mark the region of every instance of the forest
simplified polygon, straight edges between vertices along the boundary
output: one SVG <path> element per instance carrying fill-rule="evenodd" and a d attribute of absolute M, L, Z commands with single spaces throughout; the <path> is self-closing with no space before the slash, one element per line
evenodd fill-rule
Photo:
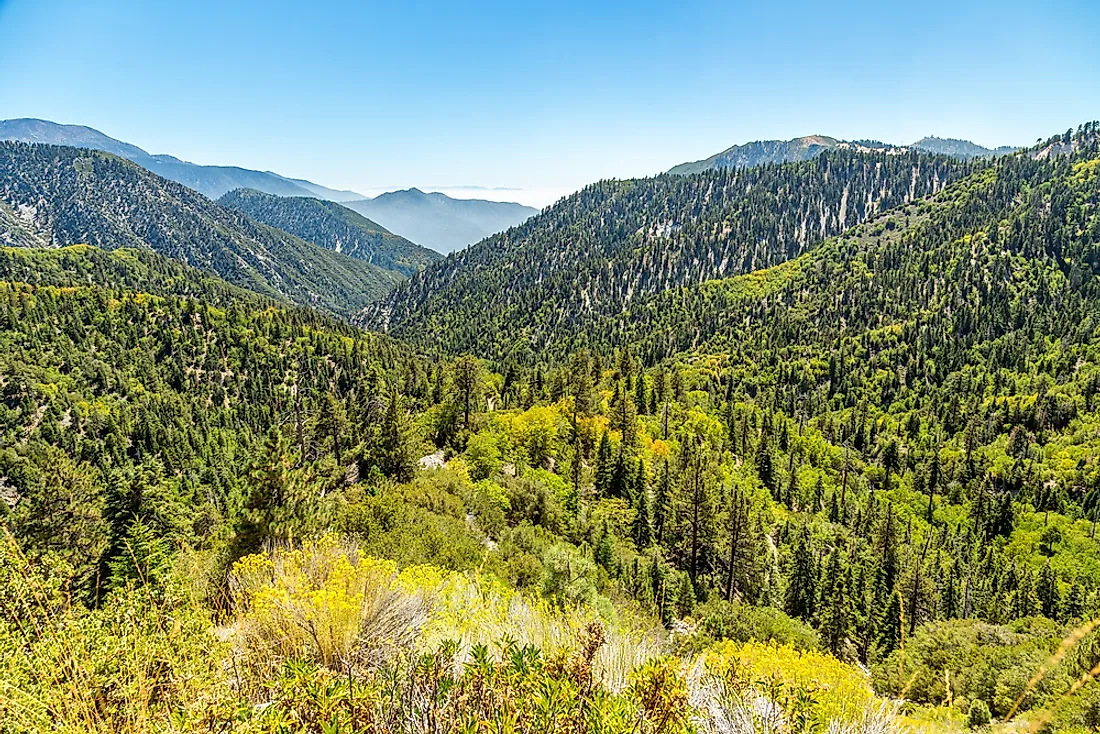
<path fill-rule="evenodd" d="M 115 248 L 98 239 L 77 245 L 89 208 L 73 213 L 65 247 L 0 247 L 0 671 L 0 732 L 711 732 L 1094 731 L 1100 724 L 1100 632 L 1100 453 L 1100 126 L 1093 122 L 1009 156 L 963 161 L 923 153 L 827 152 L 810 161 L 595 184 L 511 230 L 432 263 L 383 296 L 343 293 L 355 279 L 331 276 L 344 296 L 304 295 L 331 275 L 307 268 L 305 286 L 256 286 L 255 270 L 223 271 L 133 238 Z M 4 144 L 20 166 L 0 183 L 23 197 L 36 156 L 76 166 L 62 149 Z M 203 219 L 309 250 L 324 249 L 208 203 Z M 95 170 L 127 165 L 107 157 L 94 161 Z"/>

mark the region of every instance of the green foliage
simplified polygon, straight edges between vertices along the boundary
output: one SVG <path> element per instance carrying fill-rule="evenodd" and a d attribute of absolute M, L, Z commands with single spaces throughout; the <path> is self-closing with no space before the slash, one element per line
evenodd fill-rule
<path fill-rule="evenodd" d="M 797 650 L 817 650 L 820 646 L 818 634 L 811 626 L 788 616 L 780 610 L 736 602 L 729 602 L 719 599 L 713 599 L 696 608 L 695 613 L 699 626 L 696 636 L 687 642 L 692 650 L 701 650 L 718 641 L 727 640 L 739 643 L 758 641 L 790 646 Z"/>
<path fill-rule="evenodd" d="M 988 705 L 982 699 L 976 699 L 971 702 L 967 715 L 967 723 L 970 728 L 980 728 L 989 724 L 991 720 L 991 714 Z"/>

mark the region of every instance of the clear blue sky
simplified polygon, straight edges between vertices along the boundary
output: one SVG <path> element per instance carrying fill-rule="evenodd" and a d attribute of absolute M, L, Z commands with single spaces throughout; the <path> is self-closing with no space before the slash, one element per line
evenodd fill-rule
<path fill-rule="evenodd" d="M 565 191 L 596 179 L 651 174 L 743 141 L 818 133 L 905 143 L 928 134 L 968 138 L 987 145 L 1025 144 L 1100 116 L 1100 2 L 1093 0 L 905 2 L 572 2 L 354 2 L 66 0 L 0 0 L 0 118 L 35 117 L 88 125 L 153 152 L 168 152 L 199 163 L 236 164 L 361 190 L 410 186 L 471 185 Z"/>

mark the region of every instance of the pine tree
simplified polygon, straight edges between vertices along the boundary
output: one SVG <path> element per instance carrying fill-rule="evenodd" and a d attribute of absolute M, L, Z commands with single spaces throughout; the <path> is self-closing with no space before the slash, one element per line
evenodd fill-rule
<path fill-rule="evenodd" d="M 649 547 L 652 543 L 652 531 L 648 488 L 643 485 L 636 494 L 635 509 L 635 516 L 632 528 L 632 535 L 637 549 L 641 551 Z"/>
<path fill-rule="evenodd" d="M 400 396 L 395 393 L 388 402 L 380 429 L 379 439 L 373 461 L 385 475 L 399 482 L 408 482 L 412 480 L 414 471 L 414 462 L 407 436 L 406 417 L 402 409 Z"/>
<path fill-rule="evenodd" d="M 607 430 L 602 433 L 597 453 L 597 458 L 594 490 L 597 498 L 610 496 L 613 470 L 610 440 Z"/>
<path fill-rule="evenodd" d="M 671 496 L 671 482 L 668 458 L 664 460 L 656 494 L 653 510 L 653 523 L 655 535 L 655 541 L 659 544 L 664 543 L 664 533 L 667 522 Z"/>
<path fill-rule="evenodd" d="M 594 550 L 594 560 L 601 566 L 611 574 L 614 575 L 615 569 L 614 553 L 613 546 L 607 524 L 605 522 Z"/>
<path fill-rule="evenodd" d="M 589 416 L 593 410 L 592 379 L 592 369 L 588 350 L 580 350 L 574 354 L 569 370 L 570 375 L 571 393 L 574 399 L 574 411 L 581 416 Z"/>
<path fill-rule="evenodd" d="M 756 457 L 756 471 L 764 487 L 768 489 L 774 499 L 778 499 L 779 485 L 774 466 L 772 451 L 770 444 L 769 431 L 765 430 L 762 434 Z"/>
<path fill-rule="evenodd" d="M 885 602 L 887 595 L 893 593 L 897 582 L 898 568 L 897 543 L 892 504 L 888 503 L 886 508 L 885 519 L 879 546 L 879 576 L 878 581 L 880 601 Z"/>
<path fill-rule="evenodd" d="M 621 443 L 612 469 L 608 494 L 611 497 L 622 499 L 630 499 L 630 484 L 624 451 L 624 447 Z"/>
<path fill-rule="evenodd" d="M 648 395 L 645 372 L 640 370 L 637 375 L 635 382 L 635 391 L 634 404 L 638 413 L 644 415 L 647 413 L 648 399 Z"/>
<path fill-rule="evenodd" d="M 842 561 L 839 546 L 831 552 L 822 581 L 823 591 L 820 606 L 820 630 L 823 644 L 837 657 L 843 659 L 843 652 L 850 634 L 853 619 L 851 604 L 849 574 Z"/>
<path fill-rule="evenodd" d="M 817 606 L 817 585 L 818 577 L 816 565 L 810 545 L 809 533 L 808 529 L 803 529 L 793 553 L 788 579 L 787 595 L 785 608 L 788 614 L 808 622 L 815 617 Z"/>
<path fill-rule="evenodd" d="M 885 657 L 891 654 L 901 643 L 903 633 L 902 600 L 900 591 L 895 590 L 889 597 L 888 603 L 884 610 L 878 626 L 879 632 L 876 641 L 876 648 L 880 657 Z"/>
<path fill-rule="evenodd" d="M 883 451 L 882 462 L 885 477 L 884 489 L 888 491 L 890 488 L 891 475 L 899 468 L 899 450 L 896 440 L 890 440 L 887 444 Z"/>
<path fill-rule="evenodd" d="M 733 599 L 735 581 L 737 576 L 738 565 L 748 541 L 749 501 L 747 495 L 738 487 L 733 487 L 728 494 L 726 513 L 726 535 L 728 539 L 729 547 L 726 559 L 726 580 L 724 597 L 728 602 Z"/>
<path fill-rule="evenodd" d="M 456 394 L 456 398 L 463 411 L 463 428 L 470 429 L 470 417 L 479 395 L 481 372 L 480 363 L 474 358 L 470 356 L 463 356 L 456 361 L 453 368 L 452 383 Z"/>
<path fill-rule="evenodd" d="M 1038 578 L 1036 586 L 1036 593 L 1042 614 L 1050 620 L 1060 620 L 1061 600 L 1058 584 L 1058 579 L 1051 567 L 1050 559 L 1048 559 Z"/>

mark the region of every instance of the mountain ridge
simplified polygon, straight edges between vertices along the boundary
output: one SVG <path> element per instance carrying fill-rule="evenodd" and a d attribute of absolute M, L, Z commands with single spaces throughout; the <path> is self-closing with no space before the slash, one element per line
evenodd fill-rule
<path fill-rule="evenodd" d="M 138 146 L 118 140 L 88 126 L 61 124 L 35 118 L 0 119 L 0 140 L 41 143 L 102 150 L 132 161 L 160 176 L 180 183 L 214 200 L 236 189 L 246 188 L 277 196 L 315 198 L 337 202 L 355 210 L 396 234 L 426 248 L 445 253 L 461 248 L 518 224 L 539 210 L 510 202 L 456 199 L 439 192 L 438 198 L 425 198 L 431 205 L 409 201 L 407 195 L 412 189 L 371 198 L 353 191 L 333 189 L 304 179 L 286 177 L 272 171 L 260 171 L 234 166 L 218 166 L 195 164 L 167 154 L 150 154 Z M 417 191 L 425 197 L 434 196 Z"/>
<path fill-rule="evenodd" d="M 990 149 L 965 140 L 929 136 L 908 145 L 899 145 L 869 140 L 848 141 L 824 135 L 810 135 L 786 140 L 761 140 L 735 145 L 705 159 L 679 164 L 669 169 L 668 173 L 686 175 L 712 169 L 753 167 L 759 165 L 785 163 L 807 160 L 829 150 L 845 149 L 864 150 L 887 150 L 899 154 L 913 150 L 965 159 L 977 157 L 1005 155 L 1018 149 L 1008 146 Z"/>
<path fill-rule="evenodd" d="M 217 204 L 186 186 L 160 177 L 133 162 L 110 153 L 79 148 L 0 141 L 0 221 L 21 223 L 20 228 L 5 227 L 5 244 L 43 247 L 88 244 L 110 249 L 130 247 L 150 249 L 215 274 L 234 284 L 267 295 L 341 315 L 353 312 L 391 288 L 403 276 L 363 261 L 340 255 Z"/>

